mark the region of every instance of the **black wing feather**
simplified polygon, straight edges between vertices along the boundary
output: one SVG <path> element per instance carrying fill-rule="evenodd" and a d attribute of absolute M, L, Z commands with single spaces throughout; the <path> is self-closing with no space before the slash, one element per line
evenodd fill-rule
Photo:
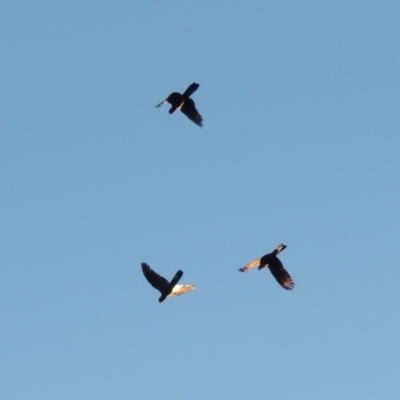
<path fill-rule="evenodd" d="M 165 278 L 161 276 L 151 269 L 149 265 L 145 263 L 141 263 L 143 272 L 144 275 L 147 280 L 153 287 L 161 292 L 165 286 L 169 284 L 169 283 Z"/>
<path fill-rule="evenodd" d="M 170 283 L 168 284 L 170 284 L 172 288 L 177 284 L 183 275 L 183 271 L 179 270 L 178 270 L 174 277 L 172 279 Z"/>
<path fill-rule="evenodd" d="M 198 89 L 200 85 L 196 83 L 192 83 L 186 90 L 183 94 L 182 96 L 185 97 L 189 97 Z"/>
<path fill-rule="evenodd" d="M 287 290 L 291 290 L 293 289 L 295 285 L 293 280 L 289 274 L 285 269 L 283 266 L 282 262 L 277 258 L 274 259 L 274 260 L 269 263 L 269 268 L 272 274 L 280 285 L 285 289 Z"/>
<path fill-rule="evenodd" d="M 188 118 L 201 127 L 202 125 L 203 118 L 202 117 L 197 110 L 194 101 L 189 98 L 185 100 L 181 110 Z"/>

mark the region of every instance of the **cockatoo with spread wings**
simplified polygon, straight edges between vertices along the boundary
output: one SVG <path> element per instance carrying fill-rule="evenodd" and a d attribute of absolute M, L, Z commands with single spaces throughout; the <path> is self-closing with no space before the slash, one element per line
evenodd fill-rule
<path fill-rule="evenodd" d="M 171 104 L 171 107 L 169 111 L 170 114 L 174 113 L 176 110 L 180 110 L 183 113 L 192 121 L 199 126 L 203 126 L 202 125 L 203 118 L 197 110 L 195 106 L 195 103 L 190 97 L 198 88 L 200 85 L 196 83 L 192 83 L 186 90 L 183 94 L 176 92 L 171 93 L 166 99 L 156 106 L 157 108 L 164 104 Z"/>
<path fill-rule="evenodd" d="M 264 268 L 269 268 L 270 271 L 279 284 L 286 290 L 291 290 L 294 288 L 295 284 L 293 280 L 289 274 L 283 266 L 282 262 L 276 256 L 288 246 L 280 244 L 274 251 L 250 262 L 242 268 L 238 270 L 242 272 L 246 272 L 258 267 L 259 271 Z"/>
<path fill-rule="evenodd" d="M 197 287 L 194 285 L 183 285 L 178 283 L 181 278 L 183 274 L 183 271 L 179 270 L 177 272 L 170 282 L 168 280 L 161 276 L 151 269 L 149 265 L 145 263 L 141 263 L 143 273 L 148 282 L 156 289 L 160 291 L 161 295 L 159 299 L 160 304 L 168 297 L 181 295 L 195 289 Z"/>

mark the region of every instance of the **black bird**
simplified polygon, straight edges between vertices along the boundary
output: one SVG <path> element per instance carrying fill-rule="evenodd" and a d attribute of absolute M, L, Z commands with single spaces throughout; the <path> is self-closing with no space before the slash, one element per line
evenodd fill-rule
<path fill-rule="evenodd" d="M 145 263 L 141 263 L 143 273 L 148 282 L 156 289 L 160 291 L 161 293 L 159 300 L 160 303 L 164 301 L 167 297 L 176 296 L 184 294 L 196 288 L 196 286 L 192 285 L 183 285 L 177 284 L 182 276 L 184 271 L 178 270 L 177 272 L 169 283 L 165 278 L 161 276 L 151 269 L 149 265 Z"/>
<path fill-rule="evenodd" d="M 165 100 L 156 106 L 157 108 L 164 104 L 171 104 L 171 107 L 169 111 L 170 114 L 174 113 L 176 110 L 180 110 L 191 120 L 198 125 L 202 126 L 203 119 L 195 107 L 195 103 L 190 97 L 198 88 L 200 85 L 196 83 L 192 83 L 186 90 L 183 94 L 176 92 L 171 93 Z"/>
<path fill-rule="evenodd" d="M 294 288 L 295 284 L 293 280 L 289 274 L 285 269 L 281 261 L 277 258 L 277 254 L 284 250 L 287 246 L 281 243 L 274 251 L 250 262 L 244 267 L 238 270 L 242 272 L 246 272 L 256 267 L 260 270 L 263 268 L 268 267 L 272 274 L 280 285 L 287 290 L 291 290 Z"/>

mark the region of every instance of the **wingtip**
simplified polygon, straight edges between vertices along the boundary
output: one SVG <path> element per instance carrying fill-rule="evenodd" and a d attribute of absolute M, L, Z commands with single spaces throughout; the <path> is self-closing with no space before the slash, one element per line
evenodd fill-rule
<path fill-rule="evenodd" d="M 281 284 L 282 287 L 287 290 L 294 290 L 295 286 L 295 283 L 291 278 L 283 282 L 283 284 Z"/>
<path fill-rule="evenodd" d="M 278 245 L 276 249 L 277 253 L 278 254 L 287 248 L 287 245 L 286 245 L 282 243 Z"/>

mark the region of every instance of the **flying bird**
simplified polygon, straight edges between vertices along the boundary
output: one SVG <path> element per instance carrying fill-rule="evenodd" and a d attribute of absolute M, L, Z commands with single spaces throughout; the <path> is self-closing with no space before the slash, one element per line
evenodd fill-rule
<path fill-rule="evenodd" d="M 170 114 L 174 113 L 177 110 L 179 110 L 185 114 L 188 118 L 201 127 L 203 119 L 195 107 L 195 103 L 190 97 L 198 88 L 200 85 L 196 83 L 192 83 L 186 90 L 183 94 L 176 92 L 171 93 L 166 99 L 156 106 L 157 108 L 164 104 L 171 104 L 171 107 L 169 111 Z"/>
<path fill-rule="evenodd" d="M 283 288 L 287 290 L 291 290 L 294 288 L 295 284 L 293 280 L 289 274 L 285 269 L 281 261 L 276 256 L 288 246 L 280 244 L 274 251 L 250 262 L 244 267 L 238 270 L 242 272 L 246 272 L 251 270 L 256 267 L 260 270 L 264 268 L 268 267 L 274 277 L 277 281 Z"/>
<path fill-rule="evenodd" d="M 179 270 L 177 272 L 169 283 L 168 280 L 161 276 L 151 269 L 149 265 L 145 263 L 141 263 L 143 273 L 148 282 L 156 289 L 162 293 L 159 299 L 160 304 L 168 297 L 181 295 L 195 289 L 197 287 L 194 285 L 183 285 L 178 283 L 181 278 L 183 274 L 183 271 Z"/>

